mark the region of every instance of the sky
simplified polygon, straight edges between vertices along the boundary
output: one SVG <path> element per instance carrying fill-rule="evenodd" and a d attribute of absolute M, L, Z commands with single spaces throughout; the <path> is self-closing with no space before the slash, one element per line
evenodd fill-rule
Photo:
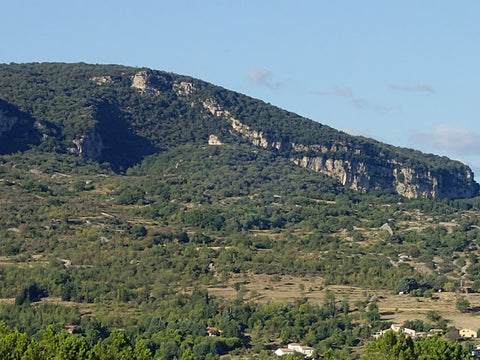
<path fill-rule="evenodd" d="M 168 0 L 82 0 L 15 0 L 2 3 L 0 29 L 0 63 L 49 62 L 83 62 L 97 64 L 118 64 L 156 69 L 194 77 L 253 97 L 348 133 L 370 137 L 391 144 L 446 156 L 468 164 L 480 178 L 480 102 L 478 89 L 480 77 L 480 0 L 388 0 L 349 1 L 345 0 Z"/>

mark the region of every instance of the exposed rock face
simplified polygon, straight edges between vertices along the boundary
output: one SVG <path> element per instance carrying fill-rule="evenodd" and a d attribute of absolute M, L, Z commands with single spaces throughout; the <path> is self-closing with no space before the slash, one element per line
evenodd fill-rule
<path fill-rule="evenodd" d="M 193 83 L 182 81 L 173 84 L 173 88 L 177 95 L 180 96 L 188 96 L 192 94 L 196 89 Z"/>
<path fill-rule="evenodd" d="M 392 236 L 394 234 L 393 230 L 388 223 L 383 224 L 380 228 L 380 230 L 386 231 L 388 234 Z"/>
<path fill-rule="evenodd" d="M 152 86 L 150 84 L 148 75 L 146 71 L 141 71 L 136 74 L 133 76 L 131 87 L 139 90 L 142 94 L 147 95 L 158 95 L 159 91 Z"/>
<path fill-rule="evenodd" d="M 98 84 L 99 85 L 103 85 L 112 83 L 113 81 L 112 77 L 108 75 L 104 75 L 106 76 L 99 76 L 90 78 L 90 80 Z"/>
<path fill-rule="evenodd" d="M 92 130 L 76 139 L 72 140 L 74 146 L 69 149 L 70 153 L 87 159 L 94 160 L 98 160 L 101 158 L 103 147 L 104 149 L 103 142 L 96 128 L 93 128 Z"/>
<path fill-rule="evenodd" d="M 381 163 L 374 159 L 370 161 L 344 160 L 340 154 L 351 154 L 360 155 L 362 150 L 355 148 L 349 148 L 345 143 L 335 143 L 328 145 L 320 144 L 308 145 L 278 141 L 261 132 L 256 130 L 234 118 L 229 111 L 221 108 L 214 100 L 210 99 L 202 104 L 212 115 L 225 118 L 230 122 L 233 133 L 239 134 L 256 146 L 268 149 L 285 151 L 290 154 L 290 158 L 296 165 L 316 171 L 338 180 L 344 186 L 360 192 L 366 192 L 372 190 L 394 190 L 400 195 L 407 198 L 468 198 L 478 195 L 479 185 L 474 181 L 472 171 L 466 166 L 460 166 L 461 171 L 448 171 L 444 169 L 436 171 L 412 168 L 393 159 L 389 159 Z"/>
<path fill-rule="evenodd" d="M 441 170 L 433 171 L 412 168 L 389 160 L 386 165 L 373 162 L 354 162 L 346 160 L 333 159 L 327 155 L 322 156 L 312 157 L 291 158 L 293 162 L 300 166 L 320 172 L 338 180 L 345 186 L 357 191 L 364 192 L 371 190 L 382 190 L 393 189 L 400 195 L 406 198 L 467 198 L 475 196 L 478 191 L 478 186 L 473 179 L 473 174 L 469 168 L 465 166 L 461 172 Z M 329 156 L 334 156 L 336 152 L 331 152 Z"/>
<path fill-rule="evenodd" d="M 233 117 L 229 111 L 221 108 L 214 100 L 211 99 L 203 102 L 203 106 L 212 113 L 212 115 L 219 117 L 222 116 L 226 118 L 230 121 L 232 128 L 235 132 L 239 133 L 245 138 L 251 141 L 252 145 L 259 146 L 265 148 L 273 148 L 279 150 L 282 146 L 282 142 L 276 142 L 272 139 L 266 137 L 263 132 L 254 130 L 249 127 Z"/>
<path fill-rule="evenodd" d="M 162 91 L 170 89 L 173 87 L 171 82 L 169 78 L 165 75 L 152 75 L 145 71 L 140 71 L 134 75 L 132 79 L 131 88 L 137 89 L 142 95 L 153 96 L 158 96 Z M 180 86 L 183 90 L 180 91 L 189 91 L 184 89 Z M 184 86 L 188 88 L 188 84 Z"/>
<path fill-rule="evenodd" d="M 370 190 L 371 183 L 372 181 L 371 176 L 367 171 L 367 165 L 362 162 L 352 164 L 350 161 L 341 160 L 329 158 L 327 156 L 309 157 L 305 156 L 301 158 L 290 158 L 295 164 L 324 174 L 336 179 L 345 186 L 357 191 L 364 192 Z M 382 189 L 381 184 L 373 187 L 375 189 Z"/>
<path fill-rule="evenodd" d="M 208 141 L 208 145 L 215 146 L 225 145 L 224 144 L 224 143 L 220 141 L 216 135 L 211 134 L 209 137 Z"/>

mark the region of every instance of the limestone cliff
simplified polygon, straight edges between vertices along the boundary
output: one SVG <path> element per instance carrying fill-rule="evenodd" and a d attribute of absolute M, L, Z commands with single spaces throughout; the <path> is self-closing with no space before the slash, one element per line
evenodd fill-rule
<path fill-rule="evenodd" d="M 69 149 L 69 152 L 74 155 L 80 156 L 86 159 L 93 160 L 100 160 L 102 155 L 102 151 L 104 147 L 102 139 L 97 129 L 95 127 L 86 133 L 72 140 L 72 145 Z"/>
<path fill-rule="evenodd" d="M 158 74 L 154 75 L 149 71 L 143 70 L 137 73 L 132 77 L 131 88 L 135 89 L 143 95 L 152 96 L 157 96 L 163 91 L 170 90 L 172 87 L 172 83 L 170 78 L 166 75 L 162 75 Z M 186 90 L 182 88 L 183 91 L 189 91 L 189 89 Z"/>
<path fill-rule="evenodd" d="M 361 162 L 336 159 L 323 155 L 324 156 L 292 158 L 293 162 L 298 165 L 327 175 L 336 179 L 345 186 L 357 191 L 364 192 L 371 190 L 387 190 L 392 189 L 400 195 L 407 198 L 467 198 L 475 196 L 478 192 L 478 186 L 473 179 L 473 174 L 469 168 L 465 166 L 461 172 L 444 170 L 432 171 L 419 168 L 415 168 L 389 161 L 385 164 L 380 164 L 373 162 Z M 336 155 L 331 152 L 331 156 Z"/>
<path fill-rule="evenodd" d="M 212 99 L 209 99 L 202 104 L 212 115 L 225 118 L 231 123 L 231 132 L 238 134 L 252 143 L 253 145 L 267 149 L 276 150 L 289 155 L 290 160 L 297 165 L 326 175 L 337 180 L 346 187 L 363 193 L 373 190 L 393 190 L 405 198 L 469 198 L 477 195 L 479 191 L 479 185 L 474 181 L 472 171 L 465 165 L 457 163 L 456 169 L 450 171 L 445 169 L 433 170 L 428 170 L 422 167 L 416 168 L 403 163 L 395 158 L 385 158 L 369 156 L 364 156 L 362 149 L 357 147 L 350 147 L 346 142 L 334 142 L 330 144 L 321 144 L 307 145 L 275 139 L 261 131 L 257 131 L 234 117 L 228 110 L 224 109 Z"/>

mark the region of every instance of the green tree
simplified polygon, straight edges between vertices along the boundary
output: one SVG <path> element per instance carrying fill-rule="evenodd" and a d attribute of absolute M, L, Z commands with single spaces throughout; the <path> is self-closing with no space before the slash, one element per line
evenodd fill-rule
<path fill-rule="evenodd" d="M 403 277 L 397 284 L 395 290 L 398 293 L 402 292 L 404 293 L 408 293 L 418 288 L 418 284 L 416 280 L 412 277 Z"/>
<path fill-rule="evenodd" d="M 456 307 L 460 312 L 464 312 L 463 313 L 468 311 L 470 306 L 470 302 L 464 297 L 459 297 L 456 302 Z"/>
<path fill-rule="evenodd" d="M 471 358 L 468 352 L 457 342 L 450 343 L 443 340 L 438 336 L 423 338 L 413 341 L 410 337 L 406 337 L 402 332 L 398 334 L 388 330 L 385 335 L 369 345 L 368 345 L 366 354 L 360 359 L 365 360 L 421 360 L 466 360 Z"/>
<path fill-rule="evenodd" d="M 398 334 L 392 331 L 387 331 L 384 336 L 380 338 L 368 346 L 366 355 L 362 357 L 362 360 L 379 360 L 383 359 L 388 360 L 396 360 L 400 359 L 405 360 L 416 360 L 413 340 L 409 337 L 407 337 L 402 333 Z"/>

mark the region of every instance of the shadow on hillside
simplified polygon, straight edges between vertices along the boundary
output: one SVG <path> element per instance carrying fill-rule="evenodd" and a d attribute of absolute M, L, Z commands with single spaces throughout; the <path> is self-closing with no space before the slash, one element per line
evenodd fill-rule
<path fill-rule="evenodd" d="M 41 133 L 35 127 L 35 120 L 29 115 L 21 111 L 15 106 L 0 99 L 0 154 L 11 154 L 20 151 L 24 151 L 33 145 L 39 145 L 41 141 Z"/>
<path fill-rule="evenodd" d="M 121 111 L 117 105 L 111 103 L 105 102 L 98 105 L 95 117 L 99 122 L 98 125 L 99 132 L 103 142 L 104 147 L 101 160 L 110 163 L 113 170 L 117 172 L 123 172 L 128 168 L 142 161 L 144 157 L 155 152 L 156 148 L 149 140 L 136 134 L 130 127 L 126 117 L 128 115 Z"/>

